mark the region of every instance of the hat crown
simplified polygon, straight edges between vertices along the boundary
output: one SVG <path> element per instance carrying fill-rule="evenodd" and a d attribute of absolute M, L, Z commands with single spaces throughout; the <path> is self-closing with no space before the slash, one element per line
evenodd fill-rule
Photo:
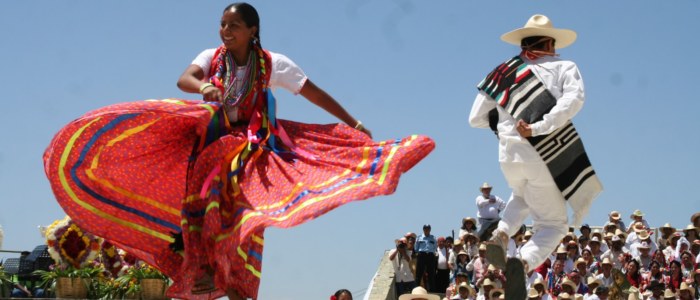
<path fill-rule="evenodd" d="M 553 25 L 551 21 L 547 16 L 539 14 L 535 14 L 527 21 L 524 27 L 525 28 L 540 28 L 549 29 L 553 28 Z"/>

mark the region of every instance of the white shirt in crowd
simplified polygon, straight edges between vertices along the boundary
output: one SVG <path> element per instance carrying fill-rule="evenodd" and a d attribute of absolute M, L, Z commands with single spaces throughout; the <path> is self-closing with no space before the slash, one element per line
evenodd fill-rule
<path fill-rule="evenodd" d="M 412 250 L 405 250 L 409 257 L 403 257 L 400 253 L 396 253 L 396 256 L 391 260 L 394 268 L 395 276 L 395 282 L 408 282 L 415 281 L 415 278 L 410 268 L 410 262 L 411 258 Z M 390 255 L 398 251 L 397 249 L 392 249 Z"/>
<path fill-rule="evenodd" d="M 494 219 L 499 218 L 500 212 L 504 210 L 507 203 L 499 197 L 495 195 L 489 195 L 489 198 L 485 198 L 483 195 L 479 195 L 476 199 L 476 204 L 478 209 L 477 214 L 477 218 L 490 219 Z M 494 199 L 493 203 L 489 202 Z"/>
<path fill-rule="evenodd" d="M 438 246 L 437 253 L 438 254 L 437 267 L 439 269 L 448 269 L 447 257 L 448 255 L 448 250 L 446 247 L 440 248 Z"/>
<path fill-rule="evenodd" d="M 279 87 L 283 88 L 294 94 L 298 94 L 308 78 L 301 68 L 294 63 L 291 59 L 281 54 L 269 52 L 272 59 L 270 81 L 269 86 L 274 90 Z M 207 77 L 211 66 L 211 62 L 217 49 L 212 48 L 202 51 L 191 63 L 200 67 L 204 72 L 205 77 Z M 227 110 L 230 121 L 237 121 L 237 117 L 236 108 Z M 236 72 L 237 76 L 242 76 L 246 68 L 241 68 L 237 68 Z M 245 81 L 241 80 L 240 82 L 241 84 Z M 241 88 L 242 86 L 237 87 Z"/>
<path fill-rule="evenodd" d="M 555 106 L 544 116 L 543 120 L 531 124 L 533 136 L 548 134 L 561 127 L 574 117 L 581 108 L 585 99 L 583 81 L 578 69 L 574 62 L 550 56 L 546 56 L 534 61 L 524 58 L 525 62 L 530 65 L 535 75 L 557 100 Z M 519 134 L 516 128 L 517 121 L 485 93 L 480 91 L 474 102 L 469 118 L 470 126 L 478 128 L 489 128 L 487 114 L 494 108 L 498 109 L 499 120 L 497 125 L 499 140 L 499 162 L 536 162 L 541 163 L 542 159 L 528 141 Z"/>

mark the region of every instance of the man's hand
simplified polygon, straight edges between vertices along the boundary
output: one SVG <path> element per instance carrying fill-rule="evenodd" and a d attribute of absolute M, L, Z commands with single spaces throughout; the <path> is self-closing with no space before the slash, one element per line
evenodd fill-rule
<path fill-rule="evenodd" d="M 518 132 L 521 136 L 526 138 L 532 136 L 532 130 L 530 124 L 527 123 L 522 120 L 519 120 L 517 123 L 516 128 Z"/>

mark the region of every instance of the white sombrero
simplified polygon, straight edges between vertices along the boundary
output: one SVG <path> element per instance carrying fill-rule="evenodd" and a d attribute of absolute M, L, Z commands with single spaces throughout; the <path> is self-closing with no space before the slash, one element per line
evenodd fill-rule
<path fill-rule="evenodd" d="M 410 300 L 419 299 L 436 300 L 440 300 L 439 296 L 434 294 L 430 294 L 422 287 L 419 286 L 413 289 L 411 294 L 405 294 L 400 296 L 398 300 Z"/>
<path fill-rule="evenodd" d="M 514 45 L 520 46 L 523 38 L 535 36 L 545 36 L 555 38 L 555 48 L 558 49 L 564 48 L 572 44 L 578 36 L 574 30 L 554 28 L 551 21 L 547 16 L 537 14 L 530 17 L 524 27 L 506 33 L 501 36 L 501 40 Z"/>

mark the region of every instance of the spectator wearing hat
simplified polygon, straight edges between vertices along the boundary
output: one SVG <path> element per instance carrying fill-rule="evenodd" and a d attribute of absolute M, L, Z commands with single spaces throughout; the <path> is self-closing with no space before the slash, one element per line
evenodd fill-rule
<path fill-rule="evenodd" d="M 468 254 L 463 250 L 461 250 L 457 255 L 453 255 L 457 258 L 456 259 L 453 265 L 453 274 L 463 273 L 468 275 L 469 271 L 467 269 L 470 260 Z"/>
<path fill-rule="evenodd" d="M 588 277 L 587 282 L 588 291 L 584 294 L 584 300 L 587 300 L 594 295 L 594 292 L 597 287 L 601 286 L 602 282 L 602 281 L 594 277 Z"/>
<path fill-rule="evenodd" d="M 580 237 L 582 236 L 588 238 L 589 240 L 591 236 L 591 232 L 592 232 L 590 227 L 589 224 L 585 223 L 584 224 L 583 223 L 579 229 L 580 234 L 581 233 Z"/>
<path fill-rule="evenodd" d="M 691 285 L 686 282 L 682 282 L 678 293 L 678 299 L 681 300 L 695 300 L 694 294 L 695 290 L 691 287 Z"/>
<path fill-rule="evenodd" d="M 652 255 L 650 254 L 651 248 L 645 240 L 637 245 L 633 245 L 633 248 L 639 255 L 633 256 L 635 260 L 637 260 L 640 266 L 640 272 L 645 273 L 649 271 L 649 267 L 653 259 Z"/>
<path fill-rule="evenodd" d="M 475 292 L 473 288 L 466 282 L 462 282 L 457 288 L 457 293 L 449 299 L 463 300 L 470 299 L 468 300 L 473 300 L 476 293 Z M 448 299 L 446 296 L 444 299 Z"/>
<path fill-rule="evenodd" d="M 463 243 L 461 239 L 457 239 L 452 245 L 452 246 L 449 250 L 448 268 L 450 269 L 450 278 L 454 278 L 457 261 L 458 257 L 457 257 L 459 253 L 465 250 Z"/>
<path fill-rule="evenodd" d="M 612 262 L 611 261 L 608 257 L 605 257 L 601 263 L 601 270 L 602 272 L 596 276 L 596 278 L 601 280 L 603 286 L 604 286 L 608 287 L 612 285 L 613 281 L 612 271 L 614 267 Z"/>
<path fill-rule="evenodd" d="M 474 285 L 478 287 L 480 285 L 476 285 L 476 282 L 483 278 L 488 269 L 489 263 L 486 257 L 486 245 L 482 243 L 479 247 L 478 251 L 478 255 L 473 256 L 467 267 L 468 272 L 473 272 L 472 280 Z"/>
<path fill-rule="evenodd" d="M 580 256 L 579 248 L 577 242 L 573 240 L 567 243 L 566 246 L 567 256 L 567 260 L 571 260 L 572 271 L 575 267 L 575 262 Z"/>
<path fill-rule="evenodd" d="M 479 294 L 476 299 L 479 300 L 488 300 L 490 299 L 491 291 L 495 288 L 496 288 L 494 284 L 491 280 L 487 278 L 487 279 L 483 280 L 479 290 Z"/>
<path fill-rule="evenodd" d="M 440 300 L 440 296 L 433 294 L 429 294 L 428 291 L 424 288 L 420 286 L 418 286 L 412 290 L 410 294 L 406 294 L 402 295 L 397 299 L 400 300 Z"/>
<path fill-rule="evenodd" d="M 660 237 L 659 236 L 659 241 L 663 241 L 664 242 L 659 242 L 659 246 L 663 249 L 667 246 L 667 240 L 670 238 L 672 234 L 676 232 L 676 228 L 674 227 L 669 223 L 665 223 L 663 226 L 659 227 Z"/>
<path fill-rule="evenodd" d="M 579 257 L 575 263 L 575 269 L 580 277 L 582 283 L 586 284 L 587 280 L 591 275 L 588 270 L 588 266 L 587 262 L 583 257 Z"/>
<path fill-rule="evenodd" d="M 684 230 L 683 228 L 683 232 L 684 234 L 686 239 L 691 243 L 697 239 L 698 239 L 698 228 L 694 226 L 696 225 L 690 224 L 689 225 L 688 224 Z"/>
<path fill-rule="evenodd" d="M 569 253 L 567 247 L 569 246 L 559 246 L 557 249 L 556 253 L 555 260 L 562 260 L 564 263 L 564 269 L 563 269 L 565 273 L 571 272 L 574 268 L 574 261 L 573 259 L 569 257 Z"/>
<path fill-rule="evenodd" d="M 459 272 L 455 274 L 454 278 L 454 282 L 450 284 L 447 288 L 445 292 L 445 298 L 443 299 L 450 299 L 459 293 L 459 287 L 464 284 L 469 285 L 471 288 L 471 284 L 469 283 L 469 279 L 467 274 L 463 272 Z M 470 296 L 475 298 L 475 295 Z"/>
<path fill-rule="evenodd" d="M 673 291 L 673 290 L 667 288 L 664 292 L 663 297 L 664 300 L 677 300 L 676 295 Z"/>
<path fill-rule="evenodd" d="M 417 256 L 416 271 L 415 281 L 418 286 L 424 284 L 429 291 L 435 288 L 435 282 L 434 282 L 437 264 L 436 256 L 437 246 L 437 241 L 433 235 L 431 235 L 431 226 L 427 224 L 423 226 L 423 234 L 417 238 L 414 250 Z M 424 278 L 424 275 L 426 275 L 427 282 L 422 282 Z"/>
<path fill-rule="evenodd" d="M 434 292 L 440 292 L 446 289 L 450 282 L 450 269 L 448 264 L 450 257 L 450 249 L 447 248 L 446 243 L 446 237 L 439 237 L 438 240 L 436 273 L 435 282 L 435 286 L 429 291 Z"/>
<path fill-rule="evenodd" d="M 540 273 L 536 272 L 535 269 L 530 269 L 526 275 L 527 277 L 526 288 L 530 288 L 536 282 L 543 282 L 544 278 L 543 277 Z"/>
<path fill-rule="evenodd" d="M 403 238 L 396 240 L 396 248 L 390 251 L 389 258 L 392 262 L 394 268 L 395 280 L 395 289 L 397 296 L 399 296 L 408 293 L 416 286 L 415 282 L 415 278 L 410 268 L 412 250 L 408 248 L 408 244 L 407 240 L 404 236 Z"/>
<path fill-rule="evenodd" d="M 493 284 L 495 288 L 502 288 L 504 283 L 507 281 L 504 275 L 501 270 L 496 267 L 492 264 L 488 265 L 487 270 L 484 274 L 482 278 L 481 278 L 476 282 L 475 286 L 480 286 L 486 279 L 490 280 Z"/>
<path fill-rule="evenodd" d="M 587 246 L 591 253 L 595 261 L 600 261 L 602 260 L 602 256 L 605 252 L 602 248 L 602 244 L 600 238 L 597 236 L 593 236 L 589 242 L 588 241 L 588 246 Z"/>
<path fill-rule="evenodd" d="M 479 239 L 476 234 L 472 233 L 468 233 L 463 236 L 463 241 L 465 250 L 470 257 L 471 258 L 475 257 L 478 253 L 480 245 L 479 243 Z"/>
<path fill-rule="evenodd" d="M 644 242 L 649 248 L 649 252 L 652 253 L 659 249 L 658 248 L 657 244 L 653 241 L 649 232 L 645 230 L 638 232 L 636 241 L 630 245 L 630 253 L 635 257 L 640 255 L 639 248 Z"/>
<path fill-rule="evenodd" d="M 588 291 L 588 287 L 586 283 L 586 278 L 581 275 L 577 269 L 574 269 L 574 270 L 566 276 L 574 283 L 576 287 L 575 292 L 578 294 L 584 294 Z"/>
<path fill-rule="evenodd" d="M 463 236 L 467 233 L 472 233 L 476 234 L 477 232 L 477 226 L 476 219 L 475 219 L 471 217 L 467 217 L 462 219 L 462 224 L 460 228 L 459 234 L 459 238 Z"/>
<path fill-rule="evenodd" d="M 641 210 L 637 209 L 636 210 L 635 209 L 631 215 L 630 214 L 631 223 L 629 227 L 625 229 L 627 233 L 634 231 L 633 224 L 638 223 L 636 222 L 641 222 L 645 228 L 650 228 L 649 224 L 648 223 L 644 218 L 645 215 Z"/>
<path fill-rule="evenodd" d="M 476 197 L 477 215 L 479 229 L 478 234 L 480 238 L 483 237 L 487 229 L 500 220 L 500 213 L 506 208 L 506 202 L 499 197 L 490 193 L 493 187 L 487 183 L 485 181 L 480 188 L 481 193 L 482 194 Z"/>
<path fill-rule="evenodd" d="M 624 240 L 618 235 L 614 235 L 611 240 L 611 248 L 603 254 L 603 259 L 608 258 L 612 263 L 614 268 L 618 269 L 622 269 L 623 267 L 622 255 L 629 253 L 628 249 L 624 245 Z"/>
<path fill-rule="evenodd" d="M 611 211 L 608 216 L 609 216 L 609 223 L 615 224 L 615 226 L 619 229 L 626 230 L 627 228 L 624 223 L 621 219 L 621 215 L 620 212 L 616 211 Z"/>
<path fill-rule="evenodd" d="M 639 239 L 638 235 L 640 232 L 647 231 L 648 228 L 641 222 L 635 222 L 630 225 L 631 231 L 625 232 L 626 234 L 626 245 L 630 245 L 635 242 L 639 241 Z"/>
<path fill-rule="evenodd" d="M 548 291 L 547 290 L 545 285 L 545 281 L 541 279 L 537 279 L 531 286 L 528 287 L 534 289 L 535 289 L 541 298 L 541 300 L 551 300 L 552 298 Z"/>

